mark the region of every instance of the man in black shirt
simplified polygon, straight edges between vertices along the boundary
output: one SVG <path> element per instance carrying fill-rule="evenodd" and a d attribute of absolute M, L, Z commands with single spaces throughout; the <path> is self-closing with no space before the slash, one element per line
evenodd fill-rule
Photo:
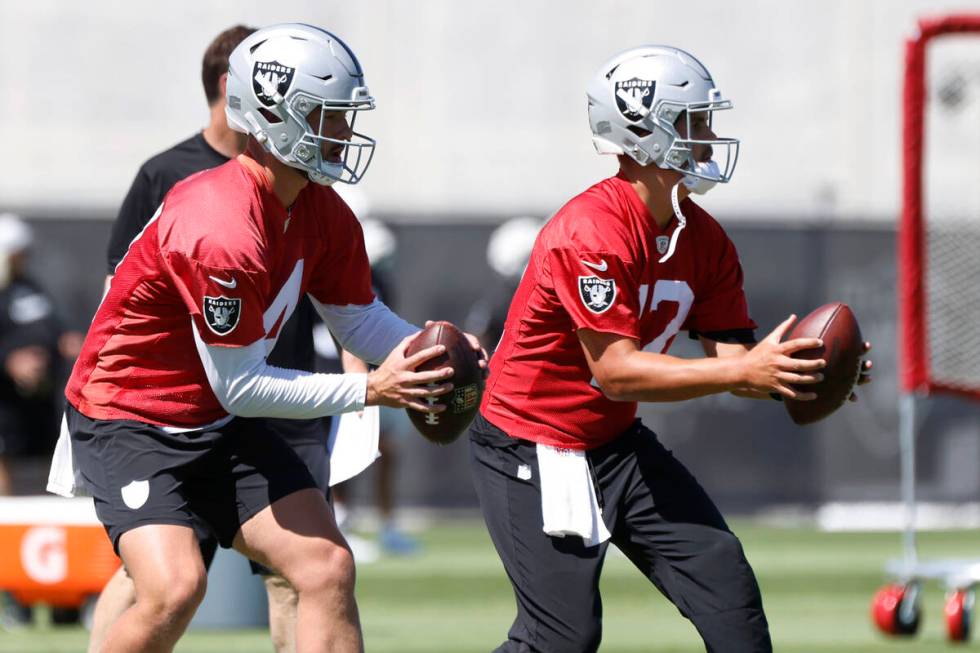
<path fill-rule="evenodd" d="M 0 213 L 0 495 L 11 494 L 11 485 L 8 464 L 23 456 L 50 454 L 57 436 L 61 409 L 60 388 L 62 365 L 59 344 L 63 331 L 54 309 L 54 302 L 39 285 L 25 274 L 26 256 L 33 239 L 30 227 L 16 215 Z"/>
<path fill-rule="evenodd" d="M 126 254 L 129 246 L 155 213 L 172 185 L 200 171 L 221 165 L 244 150 L 247 136 L 229 129 L 225 115 L 225 89 L 229 55 L 234 48 L 256 29 L 239 25 L 220 33 L 205 51 L 202 68 L 202 79 L 210 111 L 210 122 L 203 131 L 146 161 L 139 170 L 124 200 L 112 229 L 108 248 L 109 282 L 116 267 Z M 269 429 L 287 441 L 307 465 L 321 489 L 328 491 L 329 463 L 326 443 L 329 425 L 320 420 L 289 420 L 265 419 Z M 267 359 L 270 365 L 313 372 L 315 359 L 312 332 L 316 311 L 305 297 L 284 325 L 276 346 Z M 276 651 L 281 653 L 295 651 L 294 635 L 296 592 L 284 579 L 270 570 L 250 561 L 253 572 L 262 575 L 269 595 L 270 631 Z M 111 625 L 135 600 L 134 586 L 124 569 L 120 569 L 104 590 L 96 607 L 89 649 L 91 653 L 99 650 Z M 218 542 L 202 522 L 197 530 L 205 563 L 209 568 Z"/>

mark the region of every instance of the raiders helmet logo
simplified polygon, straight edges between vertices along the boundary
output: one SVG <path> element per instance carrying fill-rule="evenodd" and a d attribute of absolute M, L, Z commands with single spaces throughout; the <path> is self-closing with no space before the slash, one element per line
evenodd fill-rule
<path fill-rule="evenodd" d="M 256 97 L 266 107 L 275 107 L 274 94 L 284 96 L 290 87 L 295 72 L 295 68 L 283 65 L 277 61 L 261 62 L 256 61 L 253 67 L 253 90 Z"/>
<path fill-rule="evenodd" d="M 579 276 L 578 281 L 580 298 L 587 309 L 592 312 L 598 314 L 602 313 L 609 309 L 615 299 L 616 293 L 615 281 L 604 279 L 594 276 Z"/>
<path fill-rule="evenodd" d="M 630 79 L 615 82 L 615 93 L 617 106 L 620 112 L 628 121 L 640 121 L 650 109 L 653 101 L 656 82 L 651 80 L 642 80 L 634 77 Z M 635 109 L 642 106 L 647 110 L 642 114 Z"/>
<path fill-rule="evenodd" d="M 665 254 L 668 249 L 669 245 L 669 237 L 665 236 L 656 236 L 656 248 L 658 253 L 662 255 Z"/>
<path fill-rule="evenodd" d="M 220 336 L 225 336 L 234 330 L 239 322 L 242 305 L 242 299 L 222 296 L 216 297 L 204 296 L 203 311 L 206 323 L 210 330 Z"/>

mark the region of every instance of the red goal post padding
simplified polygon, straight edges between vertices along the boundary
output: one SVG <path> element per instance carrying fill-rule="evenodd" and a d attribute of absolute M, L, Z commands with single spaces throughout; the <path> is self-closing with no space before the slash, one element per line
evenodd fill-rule
<path fill-rule="evenodd" d="M 900 345 L 900 389 L 907 393 L 949 393 L 980 399 L 980 387 L 935 377 L 929 349 L 928 310 L 925 279 L 929 262 L 926 257 L 923 179 L 924 136 L 926 101 L 926 64 L 928 44 L 935 39 L 946 35 L 974 33 L 980 38 L 980 14 L 961 14 L 920 20 L 918 34 L 907 41 L 903 97 L 903 183 L 902 212 L 898 236 L 898 274 Z"/>

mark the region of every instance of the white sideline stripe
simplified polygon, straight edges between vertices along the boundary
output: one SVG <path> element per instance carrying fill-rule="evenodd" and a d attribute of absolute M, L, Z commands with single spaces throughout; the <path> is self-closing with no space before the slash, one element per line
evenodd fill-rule
<path fill-rule="evenodd" d="M 818 528 L 825 531 L 901 531 L 905 525 L 905 505 L 901 502 L 839 502 L 824 504 L 815 511 L 815 518 Z M 959 530 L 980 528 L 980 503 L 975 502 L 963 503 L 933 503 L 921 502 L 916 504 L 915 529 L 920 530 Z"/>
<path fill-rule="evenodd" d="M 71 499 L 51 496 L 29 496 L 25 497 L 0 497 L 0 525 L 32 525 L 79 526 L 100 525 L 94 507 L 94 501 L 89 497 Z"/>

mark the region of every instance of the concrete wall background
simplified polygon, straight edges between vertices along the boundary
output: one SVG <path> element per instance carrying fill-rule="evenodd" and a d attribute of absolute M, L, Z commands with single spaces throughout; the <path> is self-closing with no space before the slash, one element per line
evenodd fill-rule
<path fill-rule="evenodd" d="M 661 41 L 688 49 L 704 61 L 736 109 L 718 120 L 719 130 L 744 140 L 734 184 L 707 197 L 706 206 L 721 216 L 787 222 L 856 217 L 891 222 L 898 203 L 900 78 L 904 38 L 913 32 L 918 15 L 980 8 L 978 0 L 867 0 L 699 2 L 559 0 L 476 2 L 449 0 L 388 0 L 174 1 L 167 4 L 105 0 L 78 3 L 0 0 L 0 142 L 4 143 L 0 180 L 0 208 L 108 209 L 117 206 L 140 161 L 202 127 L 208 118 L 198 73 L 204 47 L 217 32 L 238 21 L 258 25 L 297 19 L 322 25 L 342 36 L 360 56 L 380 108 L 362 125 L 380 141 L 376 159 L 363 186 L 379 210 L 401 220 L 430 222 L 466 214 L 551 213 L 561 202 L 611 169 L 614 161 L 595 156 L 589 138 L 584 99 L 585 83 L 601 62 L 624 47 Z"/>

